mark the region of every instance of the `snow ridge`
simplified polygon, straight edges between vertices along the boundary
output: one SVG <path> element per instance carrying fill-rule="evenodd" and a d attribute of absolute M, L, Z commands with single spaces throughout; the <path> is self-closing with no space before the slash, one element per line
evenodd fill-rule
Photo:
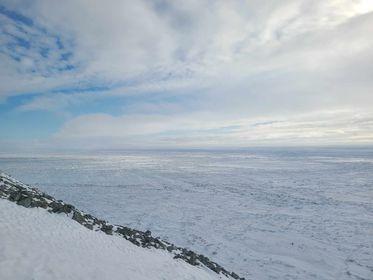
<path fill-rule="evenodd" d="M 114 235 L 122 237 L 139 247 L 148 248 L 153 248 L 165 250 L 172 254 L 174 259 L 179 259 L 183 260 L 189 264 L 195 266 L 201 266 L 227 278 L 234 279 L 243 279 L 233 272 L 228 271 L 218 264 L 206 257 L 184 248 L 178 247 L 171 243 L 159 239 L 152 236 L 150 231 L 144 232 L 119 225 L 113 225 L 107 222 L 77 209 L 73 205 L 65 203 L 37 189 L 27 185 L 0 171 L 0 197 L 16 203 L 27 208 L 43 208 L 51 213 L 64 214 L 90 230 L 99 231 L 109 235 Z"/>

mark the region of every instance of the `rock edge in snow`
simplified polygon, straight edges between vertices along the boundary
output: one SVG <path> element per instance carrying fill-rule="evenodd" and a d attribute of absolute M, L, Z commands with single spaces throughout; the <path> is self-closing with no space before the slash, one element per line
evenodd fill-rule
<path fill-rule="evenodd" d="M 35 188 L 28 186 L 4 173 L 0 173 L 0 198 L 6 199 L 28 208 L 38 207 L 46 209 L 49 213 L 64 213 L 80 224 L 91 230 L 101 231 L 110 235 L 117 235 L 122 237 L 134 244 L 140 247 L 147 248 L 153 248 L 166 250 L 174 255 L 174 259 L 181 259 L 194 266 L 202 265 L 208 268 L 218 274 L 222 274 L 226 276 L 236 279 L 244 280 L 244 278 L 239 277 L 236 273 L 228 271 L 218 264 L 212 261 L 208 258 L 185 248 L 178 247 L 173 244 L 151 236 L 151 231 L 139 231 L 125 226 L 117 225 L 113 225 L 104 220 L 99 219 L 91 215 L 77 209 L 73 205 L 65 203 Z"/>

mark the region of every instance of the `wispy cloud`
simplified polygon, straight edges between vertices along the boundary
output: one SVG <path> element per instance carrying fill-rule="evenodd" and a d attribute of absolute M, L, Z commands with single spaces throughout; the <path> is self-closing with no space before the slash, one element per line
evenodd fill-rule
<path fill-rule="evenodd" d="M 235 119 L 219 118 L 212 114 L 204 113 L 169 115 L 156 114 L 136 115 L 114 117 L 103 114 L 87 115 L 71 120 L 54 136 L 54 140 L 62 142 L 68 140 L 77 145 L 89 142 L 92 147 L 98 148 L 106 143 L 117 148 L 129 146 L 136 147 L 143 145 L 150 147 L 181 147 L 185 146 L 206 147 L 224 147 L 258 145 L 297 145 L 370 144 L 373 139 L 373 115 L 368 112 L 363 113 L 348 109 L 331 111 L 317 111 L 304 114 L 296 114 L 287 117 L 275 116 L 258 119 L 248 118 Z"/>
<path fill-rule="evenodd" d="M 21 115 L 41 111 L 66 115 L 65 123 L 54 137 L 75 143 L 76 139 L 111 138 L 113 142 L 129 138 L 135 143 L 147 145 L 147 141 L 164 145 L 208 145 L 251 145 L 263 141 L 270 143 L 310 143 L 371 142 L 372 127 L 365 124 L 372 109 L 373 40 L 371 34 L 373 22 L 373 5 L 371 1 L 332 0 L 326 1 L 201 1 L 104 1 L 12 1 L 4 0 L 0 8 L 0 97 L 3 103 L 8 99 L 31 95 L 16 104 L 14 112 Z M 314 112 L 338 112 L 347 109 L 354 112 L 344 114 L 342 124 L 336 114 L 329 118 Z M 302 122 L 303 114 L 315 116 Z"/>

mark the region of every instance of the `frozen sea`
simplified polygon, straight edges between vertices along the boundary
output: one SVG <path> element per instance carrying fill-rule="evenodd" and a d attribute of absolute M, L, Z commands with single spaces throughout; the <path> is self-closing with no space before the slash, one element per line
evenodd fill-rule
<path fill-rule="evenodd" d="M 253 149 L 222 151 L 191 150 L 187 151 L 125 151 L 78 155 L 30 156 L 0 155 L 0 169 L 23 181 L 110 222 L 145 230 L 151 230 L 154 235 L 204 254 L 226 267 L 249 279 L 373 279 L 373 148 L 257 148 Z"/>

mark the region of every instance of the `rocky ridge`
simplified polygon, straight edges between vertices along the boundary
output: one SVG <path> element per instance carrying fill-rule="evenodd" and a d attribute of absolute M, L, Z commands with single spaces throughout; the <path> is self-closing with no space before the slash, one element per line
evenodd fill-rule
<path fill-rule="evenodd" d="M 0 198 L 6 199 L 28 208 L 38 207 L 46 209 L 49 213 L 61 213 L 65 214 L 80 224 L 91 230 L 101 231 L 109 235 L 116 235 L 124 238 L 137 246 L 145 248 L 153 248 L 166 250 L 172 254 L 175 259 L 181 259 L 193 266 L 204 266 L 218 274 L 222 274 L 230 278 L 243 280 L 244 278 L 239 277 L 236 273 L 228 271 L 218 264 L 212 261 L 208 258 L 185 248 L 178 247 L 173 244 L 152 236 L 150 231 L 139 231 L 125 226 L 117 225 L 113 225 L 104 220 L 99 219 L 78 209 L 72 205 L 57 199 L 35 188 L 28 186 L 4 173 L 0 173 Z"/>

